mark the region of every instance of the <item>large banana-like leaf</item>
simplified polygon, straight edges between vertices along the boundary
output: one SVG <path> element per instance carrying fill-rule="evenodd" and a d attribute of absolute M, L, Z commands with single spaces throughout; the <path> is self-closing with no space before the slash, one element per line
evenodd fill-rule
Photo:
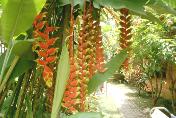
<path fill-rule="evenodd" d="M 69 4 L 71 4 L 71 0 L 58 0 L 59 5 L 62 6 Z M 84 0 L 74 0 L 74 5 L 81 4 L 85 3 L 84 2 Z M 88 1 L 89 0 L 87 0 L 87 1 Z"/>
<path fill-rule="evenodd" d="M 33 40 L 15 40 L 14 42 L 14 46 L 12 48 L 12 53 L 13 53 L 18 56 L 19 56 L 24 59 L 31 60 L 35 59 L 34 58 L 34 52 L 32 50 L 32 46 Z"/>
<path fill-rule="evenodd" d="M 160 19 L 159 19 L 153 14 L 151 12 L 145 11 L 145 14 L 140 14 L 133 12 L 129 12 L 133 15 L 135 15 L 139 16 L 144 19 L 147 19 L 152 22 L 155 23 L 155 22 L 161 25 L 163 25 L 163 24 Z"/>
<path fill-rule="evenodd" d="M 51 118 L 57 118 L 58 113 L 60 109 L 61 105 L 62 98 L 64 93 L 67 81 L 69 77 L 70 66 L 69 63 L 69 55 L 66 45 L 64 45 L 62 50 L 58 66 L 57 71 L 56 83 L 55 88 L 54 97 L 52 109 Z"/>
<path fill-rule="evenodd" d="M 111 7 L 116 9 L 127 8 L 131 10 L 141 14 L 145 14 L 144 10 L 144 6 L 148 0 L 95 0 L 93 1 L 95 6 L 95 7 L 102 6 Z M 58 0 L 59 4 L 63 6 L 63 5 L 70 4 L 70 0 Z M 84 0 L 74 0 L 74 5 L 80 4 L 81 6 L 84 2 Z M 86 0 L 88 1 L 90 0 Z"/>
<path fill-rule="evenodd" d="M 89 80 L 88 87 L 88 92 L 89 94 L 95 91 L 101 84 L 109 79 L 120 67 L 127 57 L 128 55 L 126 51 L 127 50 L 122 50 L 122 51 L 110 60 L 105 66 L 106 69 L 107 67 L 107 69 L 104 73 L 100 72 L 96 73 L 90 81 Z"/>
<path fill-rule="evenodd" d="M 1 0 L 1 7 L 4 8 L 4 7 L 8 1 L 9 0 Z"/>
<path fill-rule="evenodd" d="M 94 3 L 99 4 L 101 6 L 111 7 L 115 9 L 127 8 L 133 11 L 134 12 L 141 14 L 145 14 L 144 9 L 145 3 L 146 5 L 147 0 L 94 0 Z"/>
<path fill-rule="evenodd" d="M 0 72 L 1 72 L 4 60 L 6 53 L 6 52 L 0 55 Z M 6 65 L 7 68 L 5 69 L 9 68 L 13 60 L 13 58 L 16 56 L 13 54 L 11 54 L 8 61 Z"/>
<path fill-rule="evenodd" d="M 170 6 L 174 8 L 176 8 L 176 0 L 163 0 L 163 2 L 164 2 Z"/>
<path fill-rule="evenodd" d="M 14 68 L 14 69 L 10 77 L 11 79 L 15 79 L 13 78 L 20 76 L 21 75 L 27 71 L 34 66 L 34 62 L 32 61 L 31 61 L 24 59 L 19 59 L 19 60 Z M 13 59 L 15 56 L 16 55 L 11 53 L 10 56 L 10 58 L 6 66 L 7 67 L 6 70 L 10 67 L 10 63 L 11 64 Z M 1 72 L 3 61 L 4 61 L 5 53 L 1 55 L 0 56 L 0 70 Z"/>
<path fill-rule="evenodd" d="M 30 61 L 23 59 L 19 59 L 19 60 L 15 66 L 10 76 L 10 79 L 14 79 L 14 78 L 18 77 L 29 70 L 29 69 L 33 68 L 35 64 L 34 61 Z"/>
<path fill-rule="evenodd" d="M 45 0 L 2 0 L 3 6 L 3 10 L 1 22 L 2 32 L 3 37 L 5 42 L 8 43 L 9 43 L 9 39 L 10 40 L 15 36 L 25 31 L 31 26 L 34 19 L 34 18 L 40 10 L 41 10 L 45 3 Z"/>
<path fill-rule="evenodd" d="M 150 7 L 156 11 L 157 13 L 161 14 L 165 13 L 172 14 L 176 15 L 176 10 L 175 10 L 171 7 L 164 3 L 167 3 L 162 1 L 162 0 L 149 0 L 151 1 L 147 3 L 146 6 Z M 172 0 L 174 1 L 176 0 Z"/>

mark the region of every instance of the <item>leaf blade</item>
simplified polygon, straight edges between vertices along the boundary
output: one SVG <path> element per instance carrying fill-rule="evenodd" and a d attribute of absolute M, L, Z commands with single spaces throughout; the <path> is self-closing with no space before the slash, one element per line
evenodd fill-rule
<path fill-rule="evenodd" d="M 69 77 L 70 66 L 69 63 L 69 55 L 66 45 L 64 44 L 61 54 L 57 70 L 57 73 L 56 82 L 54 96 L 52 109 L 51 118 L 57 118 L 58 113 L 60 109 L 61 105 L 62 98 L 64 93 L 66 84 Z"/>
<path fill-rule="evenodd" d="M 4 42 L 9 43 L 9 39 L 10 40 L 15 36 L 28 29 L 32 24 L 34 18 L 41 9 L 43 6 L 45 2 L 45 0 L 26 0 L 8 0 L 4 6 L 3 12 L 2 15 L 1 23 L 2 29 L 2 34 L 4 38 Z"/>
<path fill-rule="evenodd" d="M 99 72 L 95 74 L 91 80 L 89 81 L 88 86 L 88 94 L 90 94 L 96 90 L 99 86 L 100 85 L 111 77 L 120 67 L 127 57 L 128 55 L 126 51 L 127 50 L 122 50 L 119 54 L 112 58 L 111 61 L 110 61 L 105 65 L 105 69 L 106 67 L 107 69 L 108 70 L 103 73 Z"/>

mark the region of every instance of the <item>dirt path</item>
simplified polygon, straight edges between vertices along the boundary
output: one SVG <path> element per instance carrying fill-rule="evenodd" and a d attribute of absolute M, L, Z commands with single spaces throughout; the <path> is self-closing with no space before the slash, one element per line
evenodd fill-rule
<path fill-rule="evenodd" d="M 99 105 L 99 111 L 100 111 L 105 115 L 104 118 L 149 118 L 149 108 L 145 106 L 141 106 L 139 102 L 142 100 L 138 97 L 134 95 L 136 95 L 136 90 L 123 84 L 116 84 L 118 85 L 111 84 L 107 83 L 109 84 L 106 84 L 105 91 L 107 86 L 107 91 L 102 94 L 103 93 L 99 93 L 98 101 Z M 150 102 L 148 101 L 141 101 L 144 102 Z"/>

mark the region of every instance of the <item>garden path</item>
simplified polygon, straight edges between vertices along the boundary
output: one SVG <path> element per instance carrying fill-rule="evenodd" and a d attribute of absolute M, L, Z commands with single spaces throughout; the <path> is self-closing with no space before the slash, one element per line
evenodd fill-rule
<path fill-rule="evenodd" d="M 138 102 L 142 101 L 138 99 L 140 99 L 136 94 L 136 90 L 123 84 L 114 84 L 106 83 L 104 89 L 107 90 L 103 93 L 101 93 L 97 94 L 99 101 L 98 99 L 99 107 L 99 111 L 103 112 L 104 118 L 150 118 L 149 116 L 149 112 L 150 108 L 145 106 L 146 107 L 141 107 L 140 103 Z M 142 102 L 150 102 L 146 100 Z"/>

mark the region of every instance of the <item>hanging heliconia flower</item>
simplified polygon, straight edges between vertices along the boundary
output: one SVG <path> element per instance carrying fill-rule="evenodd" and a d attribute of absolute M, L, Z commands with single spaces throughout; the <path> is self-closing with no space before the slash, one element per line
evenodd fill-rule
<path fill-rule="evenodd" d="M 63 98 L 62 106 L 65 108 L 65 112 L 69 114 L 72 114 L 79 111 L 84 112 L 85 112 L 86 108 L 86 104 L 87 90 L 89 80 L 91 79 L 97 68 L 99 72 L 104 72 L 104 60 L 102 44 L 101 29 L 102 28 L 98 25 L 101 23 L 93 21 L 93 14 L 92 16 L 93 9 L 93 5 L 91 2 L 88 7 L 88 5 L 86 5 L 86 1 L 85 0 L 84 6 L 84 10 L 83 12 L 81 28 L 79 32 L 78 43 L 78 47 L 77 60 L 75 61 L 74 53 L 73 49 L 73 29 L 74 25 L 73 8 L 72 8 L 71 12 L 70 33 L 70 37 L 68 47 L 69 47 L 70 65 L 70 78 L 69 78 Z M 75 62 L 79 63 L 78 64 L 78 67 L 76 67 Z"/>
<path fill-rule="evenodd" d="M 92 46 L 95 46 L 94 41 L 95 40 L 94 37 L 93 20 L 92 12 L 93 8 L 93 6 L 91 2 L 88 8 L 86 8 L 86 3 L 85 1 L 84 9 L 84 13 L 82 19 L 83 21 L 81 29 L 79 33 L 79 37 L 78 44 L 79 42 L 78 49 L 78 54 L 79 70 L 79 76 L 78 74 L 80 81 L 80 111 L 83 112 L 85 111 L 86 104 L 87 90 L 88 85 L 87 85 L 94 72 L 94 66 L 95 60 L 94 62 L 95 56 L 93 53 L 95 52 L 94 49 L 96 48 Z"/>
<path fill-rule="evenodd" d="M 123 49 L 128 48 L 132 43 L 131 39 L 132 37 L 131 30 L 132 32 L 131 25 L 131 16 L 129 14 L 129 10 L 125 8 L 121 9 L 120 10 L 121 15 L 120 17 L 120 21 L 121 19 L 120 24 L 121 25 L 120 32 L 121 30 L 120 37 L 120 47 Z M 128 70 L 129 60 L 129 58 L 127 58 L 123 64 L 124 68 L 127 70 Z"/>
<path fill-rule="evenodd" d="M 96 36 L 96 69 L 100 72 L 105 72 L 105 70 L 106 70 L 104 66 L 105 66 L 104 52 L 102 38 L 101 30 L 100 23 L 98 20 L 97 22 L 93 23 L 95 24 Z"/>
<path fill-rule="evenodd" d="M 33 45 L 33 51 L 35 51 L 37 53 L 38 57 L 35 61 L 37 62 L 38 66 L 38 67 L 43 69 L 42 72 L 42 76 L 47 86 L 50 87 L 52 86 L 53 76 L 53 68 L 52 64 L 56 61 L 57 57 L 56 54 L 57 50 L 58 49 L 53 47 L 57 39 L 57 36 L 56 38 L 52 38 L 50 37 L 50 33 L 56 30 L 56 28 L 48 25 L 48 24 L 44 19 L 47 13 L 45 12 L 43 13 L 39 13 L 41 14 L 37 15 L 33 23 L 34 30 L 33 35 L 35 39 L 35 41 Z"/>
<path fill-rule="evenodd" d="M 89 79 L 91 79 L 94 74 L 96 70 L 96 64 L 95 66 L 96 62 L 96 42 L 97 36 L 96 21 L 94 21 L 93 16 L 93 3 L 91 2 L 89 6 L 89 9 L 87 10 L 88 26 L 87 25 L 88 38 L 86 39 L 87 41 L 87 51 L 86 55 L 87 55 L 88 60 L 87 64 L 88 63 Z"/>
<path fill-rule="evenodd" d="M 67 110 L 64 112 L 69 113 L 73 113 L 78 112 L 78 106 L 80 102 L 78 97 L 80 92 L 78 91 L 80 90 L 78 78 L 76 78 L 76 68 L 74 56 L 74 49 L 73 45 L 74 37 L 73 38 L 74 30 L 74 23 L 73 8 L 73 4 L 71 7 L 70 25 L 70 32 L 69 30 L 70 35 L 68 44 L 70 63 L 70 74 L 69 79 L 67 83 L 66 89 L 64 93 L 62 104 L 62 108 L 63 107 Z"/>

